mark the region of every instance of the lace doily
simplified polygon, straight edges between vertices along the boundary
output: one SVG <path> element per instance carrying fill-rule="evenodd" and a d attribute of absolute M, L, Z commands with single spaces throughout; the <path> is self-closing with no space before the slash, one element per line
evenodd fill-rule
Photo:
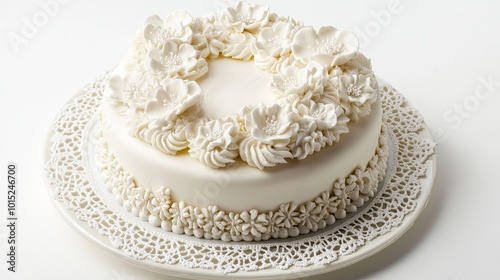
<path fill-rule="evenodd" d="M 139 260 L 147 260 L 163 264 L 181 264 L 186 267 L 210 269 L 225 274 L 240 271 L 253 271 L 271 268 L 280 269 L 287 269 L 293 266 L 325 265 L 334 262 L 340 256 L 350 255 L 367 242 L 385 234 L 401 224 L 406 215 L 414 211 L 421 188 L 420 180 L 427 172 L 426 161 L 434 152 L 435 143 L 431 140 L 419 136 L 418 132 L 426 128 L 423 117 L 414 109 L 406 104 L 405 98 L 388 84 L 382 84 L 381 91 L 384 117 L 393 146 L 393 151 L 388 173 L 380 190 L 367 207 L 343 223 L 316 234 L 290 240 L 244 243 L 225 243 L 191 239 L 173 234 L 159 232 L 147 226 L 147 222 L 143 222 L 131 219 L 108 204 L 97 189 L 90 170 L 87 149 L 91 125 L 97 116 L 108 74 L 105 74 L 87 86 L 71 101 L 62 110 L 51 127 L 50 152 L 46 165 L 46 175 L 49 184 L 55 188 L 54 199 L 67 210 L 75 213 L 77 218 L 86 222 L 101 235 L 107 236 L 113 245 L 131 258 Z"/>

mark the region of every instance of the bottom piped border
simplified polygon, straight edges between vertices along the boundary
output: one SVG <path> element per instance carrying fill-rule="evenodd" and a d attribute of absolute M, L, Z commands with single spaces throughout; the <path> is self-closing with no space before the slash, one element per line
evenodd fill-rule
<path fill-rule="evenodd" d="M 280 204 L 274 211 L 260 212 L 256 209 L 252 209 L 238 213 L 221 211 L 216 205 L 204 207 L 197 207 L 188 205 L 182 201 L 177 202 L 171 200 L 171 190 L 165 186 L 160 187 L 157 191 L 137 186 L 132 175 L 123 169 L 114 156 L 109 150 L 105 141 L 102 137 L 98 140 L 97 151 L 97 165 L 101 172 L 107 188 L 114 196 L 118 204 L 128 211 L 154 226 L 158 226 L 169 232 L 194 236 L 198 238 L 215 239 L 225 241 L 259 241 L 274 238 L 286 238 L 317 231 L 333 224 L 338 220 L 345 218 L 347 213 L 354 212 L 372 198 L 375 194 L 380 181 L 384 178 L 389 151 L 387 143 L 388 132 L 384 123 L 381 129 L 378 146 L 373 156 L 365 166 L 357 168 L 347 177 L 339 178 L 333 183 L 331 191 L 324 191 L 313 200 L 300 204 L 291 202 Z"/>

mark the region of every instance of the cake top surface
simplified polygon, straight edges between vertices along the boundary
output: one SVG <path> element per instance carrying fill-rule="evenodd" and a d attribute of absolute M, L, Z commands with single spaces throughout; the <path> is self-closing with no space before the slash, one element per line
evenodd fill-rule
<path fill-rule="evenodd" d="M 106 90 L 107 95 L 127 119 L 127 128 L 131 135 L 151 144 L 155 148 L 169 155 L 184 151 L 211 168 L 224 168 L 240 158 L 250 166 L 262 169 L 284 163 L 289 159 L 302 159 L 339 141 L 341 134 L 348 133 L 348 123 L 370 115 L 372 103 L 378 98 L 378 86 L 369 60 L 358 52 L 358 41 L 355 34 L 328 26 L 313 28 L 288 17 L 282 17 L 270 12 L 268 7 L 241 2 L 220 13 L 203 17 L 194 17 L 183 11 L 174 12 L 163 19 L 155 15 L 146 19 L 143 29 L 138 33 L 126 58 L 115 70 Z"/>

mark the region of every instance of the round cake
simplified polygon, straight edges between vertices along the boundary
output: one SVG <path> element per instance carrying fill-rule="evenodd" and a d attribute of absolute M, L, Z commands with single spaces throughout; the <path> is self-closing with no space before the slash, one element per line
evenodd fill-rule
<path fill-rule="evenodd" d="M 101 129 L 97 162 L 108 188 L 124 208 L 152 224 L 176 233 L 226 241 L 252 241 L 292 237 L 322 229 L 345 217 L 348 212 L 354 212 L 374 195 L 386 169 L 388 152 L 378 85 L 369 60 L 358 51 L 358 40 L 354 34 L 328 26 L 313 28 L 288 17 L 282 17 L 270 12 L 268 7 L 241 2 L 220 13 L 203 17 L 194 17 L 183 11 L 174 12 L 163 19 L 153 15 L 147 19 L 142 30 L 136 35 L 129 53 L 110 75 L 100 115 Z"/>

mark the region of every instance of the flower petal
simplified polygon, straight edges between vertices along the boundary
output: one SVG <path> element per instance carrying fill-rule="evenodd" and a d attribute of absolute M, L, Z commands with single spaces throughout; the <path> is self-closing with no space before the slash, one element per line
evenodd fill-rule
<path fill-rule="evenodd" d="M 164 27 L 171 27 L 180 25 L 185 26 L 189 25 L 192 21 L 192 17 L 190 14 L 183 10 L 176 10 L 167 16 L 163 24 Z"/>
<path fill-rule="evenodd" d="M 269 135 L 261 130 L 262 129 L 254 128 L 251 130 L 251 134 L 253 138 L 257 140 L 266 144 L 272 144 L 272 140 L 271 140 Z"/>
<path fill-rule="evenodd" d="M 265 5 L 254 5 L 252 8 L 252 16 L 256 21 L 260 21 L 264 19 L 269 13 L 269 7 Z"/>
<path fill-rule="evenodd" d="M 152 15 L 145 20 L 144 25 L 144 26 L 149 25 L 156 26 L 160 26 L 162 25 L 162 21 L 160 17 L 157 15 Z"/>
<path fill-rule="evenodd" d="M 164 69 L 163 70 L 163 65 L 157 60 L 152 58 L 151 60 L 150 58 L 150 66 L 152 70 L 156 71 L 160 72 L 158 71 L 163 71 Z"/>
<path fill-rule="evenodd" d="M 164 42 L 162 50 L 163 55 L 168 55 L 171 53 L 175 53 L 178 51 L 178 47 L 177 43 L 171 40 L 168 40 Z"/>
<path fill-rule="evenodd" d="M 166 93 L 168 93 L 168 95 L 172 95 L 181 96 L 186 95 L 187 91 L 187 87 L 185 82 L 183 80 L 179 79 L 172 79 L 171 81 L 166 84 L 165 89 Z"/>
<path fill-rule="evenodd" d="M 181 44 L 178 50 L 178 56 L 182 58 L 195 57 L 196 55 L 196 51 L 192 45 L 186 44 Z"/>
<path fill-rule="evenodd" d="M 329 54 L 314 54 L 311 56 L 311 60 L 319 63 L 323 66 L 328 67 L 332 65 L 333 63 L 335 58 L 339 58 L 337 57 L 339 56 L 335 57 Z"/>
<path fill-rule="evenodd" d="M 305 46 L 296 44 L 292 44 L 291 47 L 293 56 L 298 60 L 305 64 L 309 61 L 312 54 L 312 50 L 309 48 Z"/>
<path fill-rule="evenodd" d="M 317 31 L 317 39 L 320 40 L 325 40 L 333 38 L 335 38 L 338 36 L 339 30 L 331 26 L 321 26 Z"/>
<path fill-rule="evenodd" d="M 299 30 L 296 34 L 294 38 L 294 43 L 297 43 L 305 46 L 314 42 L 318 39 L 317 35 L 313 28 L 309 27 L 307 27 Z"/>

